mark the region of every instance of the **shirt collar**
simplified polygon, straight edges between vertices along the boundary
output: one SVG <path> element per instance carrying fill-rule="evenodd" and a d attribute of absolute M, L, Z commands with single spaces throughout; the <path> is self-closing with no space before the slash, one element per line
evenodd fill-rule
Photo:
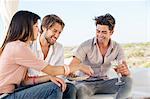
<path fill-rule="evenodd" d="M 96 37 L 92 38 L 95 40 L 93 42 L 95 46 L 97 44 L 97 40 Z"/>
<path fill-rule="evenodd" d="M 113 40 L 110 39 L 110 46 L 109 46 L 112 50 L 114 48 L 114 44 Z M 93 44 L 96 45 L 97 45 L 97 41 L 96 37 L 92 38 L 94 39 Z"/>

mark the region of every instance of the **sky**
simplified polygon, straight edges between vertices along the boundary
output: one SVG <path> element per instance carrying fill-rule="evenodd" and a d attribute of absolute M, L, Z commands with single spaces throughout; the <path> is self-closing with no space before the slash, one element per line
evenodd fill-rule
<path fill-rule="evenodd" d="M 41 16 L 42 19 L 45 15 L 51 14 L 55 14 L 59 16 L 64 22 L 65 23 L 65 27 L 60 36 L 58 40 L 58 42 L 62 43 L 65 46 L 72 46 L 81 44 L 82 42 L 95 36 L 95 32 L 96 28 L 95 23 L 93 19 L 97 16 L 103 15 L 107 13 L 109 13 L 115 17 L 116 23 L 116 24 L 113 36 L 112 34 L 112 39 L 115 40 L 120 43 L 133 43 L 146 42 L 150 42 L 150 1 L 148 0 L 79 0 L 75 1 L 75 0 L 71 1 L 67 0 L 36 0 L 20 0 L 19 3 L 19 10 L 28 10 L 33 12 Z M 3 31 L 3 28 L 2 23 L 0 26 L 0 31 Z M 0 24 L 2 21 L 0 18 Z"/>

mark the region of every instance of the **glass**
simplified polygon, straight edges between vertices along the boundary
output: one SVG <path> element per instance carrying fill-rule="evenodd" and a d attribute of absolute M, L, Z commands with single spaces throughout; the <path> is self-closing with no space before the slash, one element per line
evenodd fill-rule
<path fill-rule="evenodd" d="M 116 72 L 118 73 L 117 74 L 118 78 L 117 76 L 118 81 L 114 84 L 117 85 L 122 85 L 126 83 L 122 81 L 121 80 L 121 74 L 117 72 L 117 67 L 119 64 L 122 64 L 122 60 L 118 61 L 119 60 L 113 60 L 112 62 L 111 60 L 111 65 Z"/>

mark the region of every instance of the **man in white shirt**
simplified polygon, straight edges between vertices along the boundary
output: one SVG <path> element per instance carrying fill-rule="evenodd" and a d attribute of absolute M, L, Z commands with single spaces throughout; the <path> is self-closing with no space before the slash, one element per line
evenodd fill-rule
<path fill-rule="evenodd" d="M 52 45 L 50 45 L 48 49 L 45 48 L 46 51 L 47 49 L 47 53 L 45 55 L 47 56 L 44 56 L 43 50 L 41 46 L 41 42 L 43 41 L 40 41 L 41 34 L 40 34 L 37 39 L 37 41 L 32 44 L 31 48 L 36 54 L 38 58 L 44 60 L 48 63 L 52 65 L 57 65 L 55 66 L 64 65 L 64 50 L 62 44 L 61 44 L 57 42 L 56 42 Z M 42 72 L 37 71 L 33 69 L 29 69 L 29 74 L 32 76 L 40 76 L 45 74 Z"/>
<path fill-rule="evenodd" d="M 39 59 L 44 60 L 48 63 L 52 65 L 64 65 L 64 52 L 63 47 L 60 43 L 56 42 L 62 31 L 65 25 L 63 21 L 57 16 L 53 14 L 49 15 L 48 15 L 43 18 L 41 26 L 41 32 L 38 37 L 36 42 L 34 42 L 31 46 L 32 50 L 36 53 L 36 55 Z M 74 85 L 70 83 L 67 83 L 67 86 L 65 92 L 64 90 L 63 98 L 66 99 L 75 99 L 76 97 L 76 89 Z M 29 69 L 28 72 L 29 76 L 44 76 L 47 75 L 43 73 L 32 69 Z M 53 77 L 52 76 L 50 80 L 56 84 L 60 83 L 61 82 L 57 79 L 61 79 L 62 78 Z"/>

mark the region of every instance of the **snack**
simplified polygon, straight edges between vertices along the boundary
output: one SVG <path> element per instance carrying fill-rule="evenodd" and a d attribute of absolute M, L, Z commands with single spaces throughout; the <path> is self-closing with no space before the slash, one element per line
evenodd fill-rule
<path fill-rule="evenodd" d="M 71 81 L 80 81 L 85 80 L 90 77 L 88 75 L 82 76 L 80 76 L 73 74 L 70 75 L 66 78 Z"/>

